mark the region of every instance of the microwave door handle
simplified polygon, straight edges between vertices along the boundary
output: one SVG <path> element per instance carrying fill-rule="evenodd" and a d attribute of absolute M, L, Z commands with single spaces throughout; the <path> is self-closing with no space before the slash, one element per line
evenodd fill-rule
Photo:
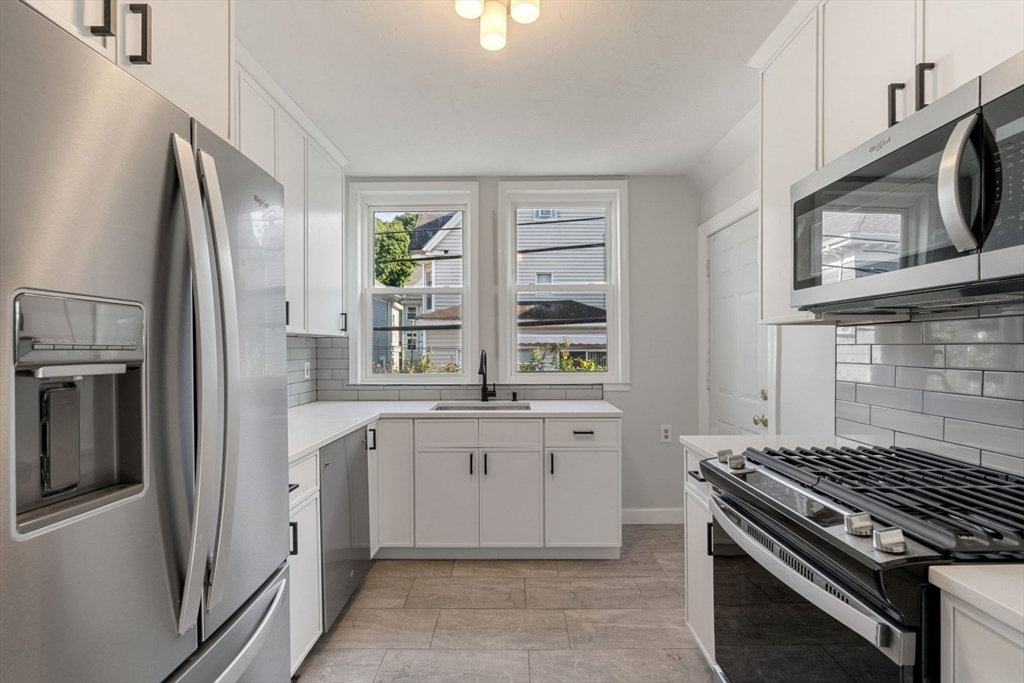
<path fill-rule="evenodd" d="M 182 197 L 192 276 L 194 315 L 196 394 L 196 432 L 195 491 L 191 520 L 191 530 L 187 563 L 178 619 L 178 634 L 184 634 L 197 623 L 210 546 L 209 532 L 217 510 L 216 482 L 217 466 L 214 455 L 218 448 L 218 375 L 207 369 L 208 364 L 217 365 L 216 317 L 214 277 L 197 170 L 191 144 L 180 136 L 172 134 L 171 139 Z"/>
<path fill-rule="evenodd" d="M 234 272 L 221 187 L 214 158 L 204 150 L 198 150 L 199 171 L 211 225 L 220 292 L 221 329 L 223 344 L 223 369 L 225 396 L 223 458 L 219 514 L 206 603 L 207 612 L 214 608 L 223 596 L 227 575 L 227 566 L 231 547 L 238 477 L 240 428 L 239 391 L 240 364 L 239 355 L 239 324 Z"/>
<path fill-rule="evenodd" d="M 964 151 L 970 140 L 970 136 L 977 123 L 979 115 L 975 113 L 957 123 L 944 149 L 940 161 L 937 184 L 939 211 L 947 233 L 957 251 L 962 252 L 978 249 L 978 242 L 971 230 L 970 219 L 966 217 L 958 189 L 958 173 Z"/>

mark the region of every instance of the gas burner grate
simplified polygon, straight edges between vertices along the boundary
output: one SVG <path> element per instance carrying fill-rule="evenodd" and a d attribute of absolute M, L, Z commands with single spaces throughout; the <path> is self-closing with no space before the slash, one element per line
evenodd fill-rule
<path fill-rule="evenodd" d="M 898 526 L 925 543 L 952 554 L 973 556 L 988 553 L 1024 553 L 1024 477 L 967 464 L 915 449 L 870 447 L 854 448 L 749 449 L 746 454 L 750 460 L 887 523 Z"/>

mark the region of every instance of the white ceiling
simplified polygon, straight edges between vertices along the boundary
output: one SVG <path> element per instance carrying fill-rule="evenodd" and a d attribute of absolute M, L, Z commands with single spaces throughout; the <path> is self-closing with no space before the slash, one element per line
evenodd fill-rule
<path fill-rule="evenodd" d="M 744 65 L 792 5 L 794 0 L 542 0 L 540 20 L 528 26 L 509 21 L 507 48 L 493 54 L 479 47 L 478 21 L 458 18 L 451 0 L 237 0 L 237 39 L 351 161 L 345 170 L 350 176 L 551 175 L 614 175 L 685 173 L 758 102 L 757 73 Z"/>

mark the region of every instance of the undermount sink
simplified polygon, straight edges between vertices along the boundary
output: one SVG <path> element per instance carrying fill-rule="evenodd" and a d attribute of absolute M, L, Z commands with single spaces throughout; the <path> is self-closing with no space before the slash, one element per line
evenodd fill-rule
<path fill-rule="evenodd" d="M 486 402 L 478 401 L 463 401 L 461 402 L 439 402 L 430 410 L 435 411 L 483 411 L 530 410 L 530 403 L 521 401 L 490 401 Z"/>

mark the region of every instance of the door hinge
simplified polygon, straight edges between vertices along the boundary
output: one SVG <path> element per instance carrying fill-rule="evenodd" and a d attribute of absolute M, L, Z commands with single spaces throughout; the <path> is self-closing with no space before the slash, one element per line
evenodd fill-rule
<path fill-rule="evenodd" d="M 706 262 L 706 277 L 710 278 L 710 260 L 709 258 Z"/>
<path fill-rule="evenodd" d="M 706 389 L 710 390 L 711 388 L 711 376 L 709 373 L 706 378 Z"/>

